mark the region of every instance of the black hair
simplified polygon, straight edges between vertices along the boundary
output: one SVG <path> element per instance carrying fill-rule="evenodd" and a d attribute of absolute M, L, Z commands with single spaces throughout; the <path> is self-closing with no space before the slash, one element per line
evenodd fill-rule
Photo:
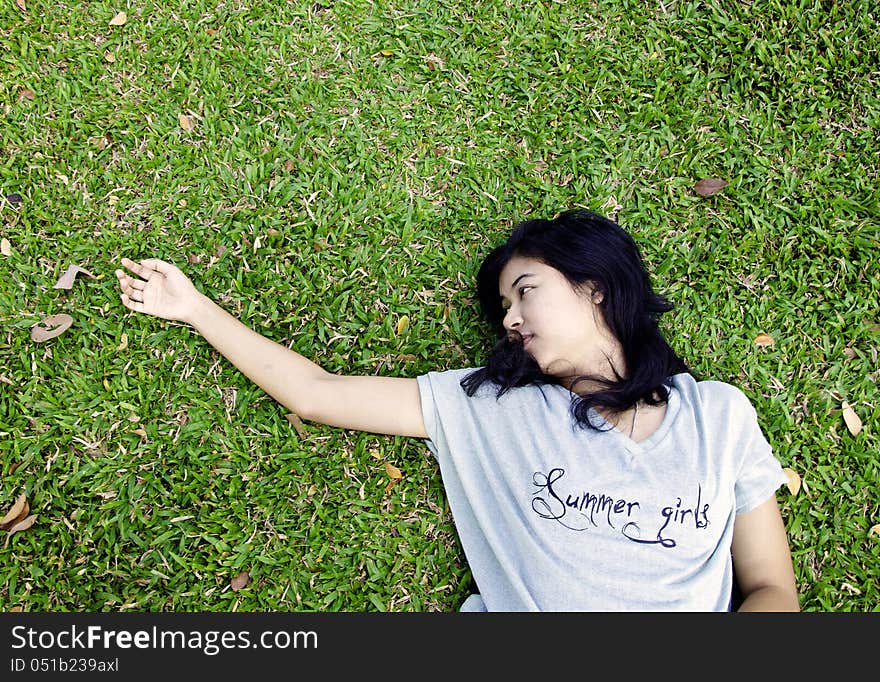
<path fill-rule="evenodd" d="M 522 340 L 515 334 L 509 335 L 503 327 L 504 312 L 499 291 L 499 278 L 502 270 L 514 255 L 533 258 L 559 271 L 575 290 L 582 290 L 588 284 L 603 295 L 599 305 L 607 325 L 621 346 L 627 370 L 625 377 L 615 373 L 614 379 L 583 375 L 575 378 L 571 388 L 584 381 L 595 382 L 601 389 L 573 398 L 572 413 L 579 425 L 598 428 L 589 418 L 589 408 L 602 407 L 613 413 L 624 411 L 640 401 L 655 405 L 667 402 L 672 376 L 679 373 L 694 374 L 667 342 L 658 326 L 659 315 L 673 310 L 672 304 L 653 290 L 639 250 L 633 238 L 615 222 L 595 213 L 577 209 L 563 212 L 552 220 L 534 219 L 519 223 L 505 242 L 492 250 L 481 265 L 477 278 L 477 294 L 483 313 L 494 331 L 501 335 L 483 366 L 462 379 L 461 385 L 470 397 L 486 382 L 496 384 L 498 398 L 512 388 L 533 384 L 559 384 L 561 379 L 544 373 L 534 359 L 523 349 Z"/>

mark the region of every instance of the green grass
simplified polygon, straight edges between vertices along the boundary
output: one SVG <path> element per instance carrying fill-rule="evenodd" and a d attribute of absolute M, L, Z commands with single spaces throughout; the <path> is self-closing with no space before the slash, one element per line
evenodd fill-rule
<path fill-rule="evenodd" d="M 55 3 L 27 0 L 27 15 L 10 2 L 0 3 L 0 195 L 20 194 L 20 204 L 0 199 L 0 229 L 13 251 L 0 262 L 0 442 L 0 507 L 26 492 L 38 522 L 0 549 L 0 610 L 59 611 L 455 610 L 469 591 L 470 578 L 433 458 L 422 442 L 308 425 L 300 439 L 276 404 L 187 327 L 129 314 L 119 302 L 113 271 L 121 258 L 160 257 L 176 263 L 211 297 L 258 331 L 337 372 L 406 375 L 479 363 L 489 342 L 474 305 L 473 280 L 481 257 L 518 220 L 581 205 L 617 218 L 641 243 L 657 284 L 679 307 L 664 323 L 672 343 L 703 377 L 729 381 L 745 389 L 781 462 L 799 472 L 805 485 L 797 496 L 780 491 L 804 610 L 867 611 L 880 605 L 880 537 L 868 530 L 880 521 L 878 445 L 878 132 L 880 121 L 877 9 L 871 1 L 637 2 L 439 2 L 426 0 L 323 2 Z M 45 345 L 31 342 L 28 329 L 46 314 L 71 313 L 74 327 Z M 51 287 L 73 262 L 95 273 L 66 292 Z M 841 401 L 852 403 L 866 427 L 853 438 L 842 421 Z M 730 185 L 710 198 L 692 193 L 695 181 L 723 177 Z M 401 468 L 405 478 L 386 495 L 385 460 Z M 246 569 L 253 581 L 241 591 L 230 590 L 230 579 Z M 775 346 L 759 349 L 751 340 L 762 331 L 775 337 Z M 403 338 L 394 332 L 402 314 L 412 321 Z M 178 125 L 181 112 L 196 122 L 191 132 Z M 126 26 L 107 26 L 124 9 Z"/>

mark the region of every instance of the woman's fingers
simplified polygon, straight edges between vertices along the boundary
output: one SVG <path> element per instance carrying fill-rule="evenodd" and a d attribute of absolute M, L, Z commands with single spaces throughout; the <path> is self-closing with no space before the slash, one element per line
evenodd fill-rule
<path fill-rule="evenodd" d="M 148 281 L 154 272 L 159 270 L 153 266 L 153 264 L 162 262 L 155 259 L 145 260 L 140 263 L 135 262 L 127 258 L 121 258 L 121 264 L 142 278 Z"/>
<path fill-rule="evenodd" d="M 141 302 L 135 301 L 126 294 L 124 292 L 121 296 L 121 300 L 124 306 L 129 309 L 138 312 L 144 312 L 144 304 Z"/>
<path fill-rule="evenodd" d="M 163 274 L 167 274 L 173 270 L 174 266 L 162 260 L 153 258 L 155 259 L 148 259 L 141 261 L 141 265 L 152 270 Z"/>
<path fill-rule="evenodd" d="M 146 281 L 130 277 L 118 269 L 115 274 L 118 278 L 121 290 L 130 297 L 133 297 L 135 292 L 142 292 L 147 285 Z M 142 298 L 139 296 L 135 298 Z"/>

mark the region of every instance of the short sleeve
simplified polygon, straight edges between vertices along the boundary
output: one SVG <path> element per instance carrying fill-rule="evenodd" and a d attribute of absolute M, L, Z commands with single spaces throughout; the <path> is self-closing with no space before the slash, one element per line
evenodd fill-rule
<path fill-rule="evenodd" d="M 739 411 L 742 416 L 743 456 L 735 485 L 736 513 L 741 514 L 752 510 L 775 495 L 775 493 L 787 480 L 785 474 L 770 445 L 760 428 L 755 409 L 745 396 L 741 394 L 742 407 Z"/>
<path fill-rule="evenodd" d="M 426 438 L 427 445 L 436 458 L 438 454 L 436 445 L 438 428 L 438 421 L 437 408 L 431 380 L 428 375 L 419 375 L 417 379 L 420 394 L 422 415 L 426 433 L 428 437 Z"/>

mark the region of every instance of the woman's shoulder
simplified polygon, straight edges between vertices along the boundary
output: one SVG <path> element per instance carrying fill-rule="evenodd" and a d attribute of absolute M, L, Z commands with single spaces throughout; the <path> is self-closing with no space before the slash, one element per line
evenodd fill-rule
<path fill-rule="evenodd" d="M 680 393 L 682 398 L 686 401 L 704 406 L 719 407 L 736 410 L 754 411 L 751 401 L 741 389 L 730 383 L 717 380 L 705 379 L 698 379 L 688 373 L 682 373 L 672 377 L 673 385 Z"/>
<path fill-rule="evenodd" d="M 483 371 L 484 367 L 467 367 L 452 369 L 429 371 L 417 377 L 421 390 L 448 396 L 466 397 L 481 400 L 489 400 L 493 403 L 500 404 L 528 403 L 540 395 L 545 402 L 548 398 L 548 392 L 570 395 L 568 390 L 556 384 L 548 383 L 533 383 L 504 390 L 494 381 L 487 378 L 479 377 L 479 373 Z M 476 382 L 475 388 L 471 391 L 469 379 L 475 376 L 483 380 Z"/>

